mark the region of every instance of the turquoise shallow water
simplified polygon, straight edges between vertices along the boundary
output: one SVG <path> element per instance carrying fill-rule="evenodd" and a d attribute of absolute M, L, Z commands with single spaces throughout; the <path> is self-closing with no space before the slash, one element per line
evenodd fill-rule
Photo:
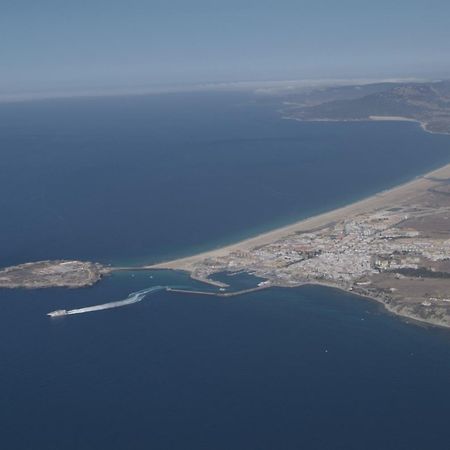
<path fill-rule="evenodd" d="M 445 449 L 449 438 L 446 423 L 450 410 L 450 335 L 445 331 L 408 324 L 383 312 L 377 304 L 325 288 L 272 289 L 229 299 L 157 291 L 131 306 L 50 320 L 44 314 L 59 308 L 73 309 L 127 298 L 130 293 L 158 285 L 202 286 L 177 272 L 119 273 L 90 288 L 76 290 L 0 291 L 0 444 L 7 449 L 275 449 Z M 248 94 L 185 94 L 170 96 L 49 101 L 0 106 L 0 142 L 3 162 L 0 166 L 0 266 L 45 258 L 81 258 L 120 263 L 158 260 L 213 247 L 360 198 L 404 181 L 450 160 L 448 137 L 425 134 L 414 124 L 374 123 L 336 124 L 302 124 L 279 119 L 274 105 L 260 102 Z M 246 287 L 254 282 L 242 275 L 235 283 Z"/>

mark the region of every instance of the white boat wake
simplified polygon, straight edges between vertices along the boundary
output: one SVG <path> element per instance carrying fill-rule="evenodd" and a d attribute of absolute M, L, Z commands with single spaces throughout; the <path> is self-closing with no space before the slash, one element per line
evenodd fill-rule
<path fill-rule="evenodd" d="M 87 307 L 69 310 L 58 310 L 47 313 L 48 316 L 53 317 L 57 317 L 69 315 L 81 314 L 104 310 L 121 307 L 132 304 L 137 303 L 143 300 L 148 294 L 159 291 L 167 289 L 167 286 L 155 286 L 139 291 L 131 293 L 126 299 Z"/>

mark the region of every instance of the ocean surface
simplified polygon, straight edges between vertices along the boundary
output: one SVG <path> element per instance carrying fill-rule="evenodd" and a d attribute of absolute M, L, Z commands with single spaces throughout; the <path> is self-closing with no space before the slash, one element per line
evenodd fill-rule
<path fill-rule="evenodd" d="M 0 447 L 10 450 L 161 449 L 255 450 L 292 449 L 447 449 L 450 402 L 450 332 L 411 324 L 385 313 L 376 303 L 326 288 L 270 289 L 237 297 L 223 298 L 159 291 L 150 292 L 142 301 L 124 307 L 50 320 L 45 314 L 56 309 L 73 309 L 127 299 L 131 293 L 162 285 L 206 289 L 183 274 L 169 271 L 143 272 L 117 273 L 93 287 L 76 290 L 0 290 Z M 0 266 L 51 258 L 88 259 L 117 265 L 156 261 L 212 248 L 348 203 L 415 177 L 450 161 L 450 137 L 427 134 L 412 123 L 300 123 L 282 119 L 273 100 L 242 93 L 198 93 L 172 95 L 39 101 L 0 105 Z M 250 286 L 258 281 L 242 275 L 232 279 L 236 288 Z"/>

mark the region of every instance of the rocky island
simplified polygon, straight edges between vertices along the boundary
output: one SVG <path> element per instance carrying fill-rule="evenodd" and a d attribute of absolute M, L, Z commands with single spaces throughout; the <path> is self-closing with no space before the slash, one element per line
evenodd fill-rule
<path fill-rule="evenodd" d="M 97 263 L 90 262 L 59 260 L 47 261 L 32 262 L 6 268 L 0 271 L 0 288 L 26 288 L 33 289 L 37 288 L 58 287 L 77 288 L 91 285 L 100 280 L 102 276 L 110 271 L 110 269 Z"/>

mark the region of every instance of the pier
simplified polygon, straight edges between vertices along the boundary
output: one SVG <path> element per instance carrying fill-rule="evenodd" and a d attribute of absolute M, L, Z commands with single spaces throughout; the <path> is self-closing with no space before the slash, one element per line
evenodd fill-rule
<path fill-rule="evenodd" d="M 221 297 L 232 297 L 242 295 L 248 293 L 254 292 L 269 288 L 272 286 L 260 286 L 246 289 L 238 291 L 226 292 L 219 292 L 207 291 L 193 290 L 174 288 L 169 288 L 171 287 L 166 288 L 166 291 L 171 292 L 187 294 L 194 294 L 214 296 Z"/>

